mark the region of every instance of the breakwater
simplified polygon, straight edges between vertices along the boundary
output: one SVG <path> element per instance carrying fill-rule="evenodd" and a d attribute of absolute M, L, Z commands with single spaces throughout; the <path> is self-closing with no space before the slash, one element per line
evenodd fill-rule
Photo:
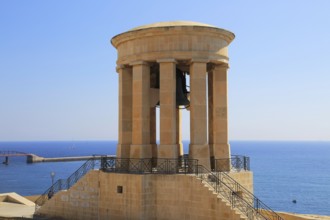
<path fill-rule="evenodd" d="M 27 163 L 32 163 L 49 162 L 61 162 L 78 161 L 82 161 L 92 159 L 100 159 L 102 156 L 97 155 L 89 156 L 84 156 L 66 157 L 61 157 L 49 158 L 41 157 L 37 155 L 33 154 L 29 154 L 31 155 L 27 155 Z M 104 156 L 111 157 L 115 157 L 115 155 L 104 155 Z"/>

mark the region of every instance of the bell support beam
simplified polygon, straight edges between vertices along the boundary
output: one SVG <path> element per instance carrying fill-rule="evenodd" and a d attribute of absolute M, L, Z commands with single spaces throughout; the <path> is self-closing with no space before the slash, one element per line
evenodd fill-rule
<path fill-rule="evenodd" d="M 178 159 L 178 154 L 177 136 L 176 113 L 176 59 L 162 59 L 157 61 L 160 66 L 160 144 L 158 148 L 158 158 L 163 158 Z"/>
<path fill-rule="evenodd" d="M 130 148 L 130 158 L 152 158 L 152 147 L 150 143 L 150 92 L 150 68 L 147 62 L 140 61 L 129 64 L 133 66 L 133 87 L 132 102 L 133 106 L 132 119 L 133 124 L 132 129 L 132 144 Z"/>
<path fill-rule="evenodd" d="M 117 155 L 118 158 L 130 158 L 130 146 L 132 143 L 132 67 L 122 65 L 117 67 L 117 70 L 119 77 L 119 129 L 118 136 Z"/>
<path fill-rule="evenodd" d="M 190 67 L 190 131 L 190 138 L 191 142 L 189 148 L 189 157 L 192 159 L 198 159 L 198 163 L 204 166 L 209 169 L 210 167 L 210 157 L 209 146 L 207 140 L 207 117 L 206 94 L 206 81 L 207 61 L 201 60 L 192 60 Z"/>

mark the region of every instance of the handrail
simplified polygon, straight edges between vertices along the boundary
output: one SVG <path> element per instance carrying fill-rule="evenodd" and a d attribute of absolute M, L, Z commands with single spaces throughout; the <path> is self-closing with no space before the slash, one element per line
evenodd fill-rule
<path fill-rule="evenodd" d="M 226 184 L 237 192 L 239 192 L 245 200 L 250 201 L 252 201 L 254 205 L 254 208 L 258 210 L 259 213 L 263 213 L 262 215 L 267 217 L 267 219 L 282 219 L 282 218 L 278 216 L 276 212 L 275 212 L 247 189 L 241 185 L 226 173 L 224 172 L 220 172 L 222 173 L 217 173 L 218 179 L 222 182 Z"/>
<path fill-rule="evenodd" d="M 36 210 L 41 206 L 55 194 L 60 191 L 62 190 L 66 190 L 73 186 L 73 185 L 89 171 L 95 168 L 97 159 L 96 161 L 94 158 L 87 160 L 84 164 L 71 175 L 66 179 L 60 179 L 58 180 L 40 196 L 35 202 L 36 206 Z"/>
<path fill-rule="evenodd" d="M 236 208 L 249 219 L 254 220 L 254 219 L 273 220 L 284 220 L 280 216 L 263 203 L 256 197 L 227 174 L 223 172 L 214 173 L 210 171 L 203 166 L 199 164 L 195 174 L 195 175 L 205 181 L 215 192 L 219 194 L 230 203 L 232 208 Z"/>

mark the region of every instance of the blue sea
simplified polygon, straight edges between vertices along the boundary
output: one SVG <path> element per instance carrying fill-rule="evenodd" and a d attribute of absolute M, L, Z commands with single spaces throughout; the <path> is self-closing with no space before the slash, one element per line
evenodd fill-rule
<path fill-rule="evenodd" d="M 274 210 L 307 214 L 311 214 L 330 215 L 330 142 L 298 142 L 292 141 L 288 142 L 276 141 L 231 141 L 231 154 L 249 156 L 251 161 L 251 169 L 254 174 L 254 194 L 266 204 Z M 84 162 L 82 161 L 26 164 L 26 157 L 13 157 L 9 159 L 9 165 L 2 164 L 4 158 L 0 156 L 0 193 L 9 192 L 16 192 L 22 195 L 34 195 L 43 193 L 51 184 L 51 178 L 50 173 L 55 171 L 55 179 L 66 178 L 81 166 Z M 82 156 L 89 155 L 115 154 L 116 148 L 116 142 L 112 141 L 66 141 L 57 142 L 0 142 L 0 151 L 10 150 L 31 153 L 44 157 Z M 185 152 L 187 152 L 188 142 L 184 142 Z M 294 199 L 298 203 L 292 203 Z"/>

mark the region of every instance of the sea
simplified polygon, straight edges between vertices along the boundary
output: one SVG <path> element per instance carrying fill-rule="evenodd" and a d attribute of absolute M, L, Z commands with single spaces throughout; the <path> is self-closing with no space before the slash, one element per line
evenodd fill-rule
<path fill-rule="evenodd" d="M 308 214 L 330 215 L 330 142 L 304 141 L 230 141 L 232 155 L 242 155 L 250 157 L 250 163 L 254 178 L 254 194 L 263 202 L 275 211 L 279 211 Z M 54 179 L 64 179 L 68 177 L 84 163 L 84 161 L 66 162 L 54 162 L 27 164 L 26 157 L 10 157 L 8 165 L 2 164 L 5 158 L 0 156 L 0 193 L 11 192 L 16 192 L 24 196 L 37 195 L 42 193 L 51 186 L 52 180 L 51 173 L 54 172 Z M 0 151 L 17 151 L 35 154 L 44 157 L 88 156 L 89 155 L 111 155 L 116 153 L 116 141 L 37 141 L 39 142 L 30 141 L 28 142 L 0 142 Z M 187 154 L 189 143 L 184 140 L 184 150 Z"/>

